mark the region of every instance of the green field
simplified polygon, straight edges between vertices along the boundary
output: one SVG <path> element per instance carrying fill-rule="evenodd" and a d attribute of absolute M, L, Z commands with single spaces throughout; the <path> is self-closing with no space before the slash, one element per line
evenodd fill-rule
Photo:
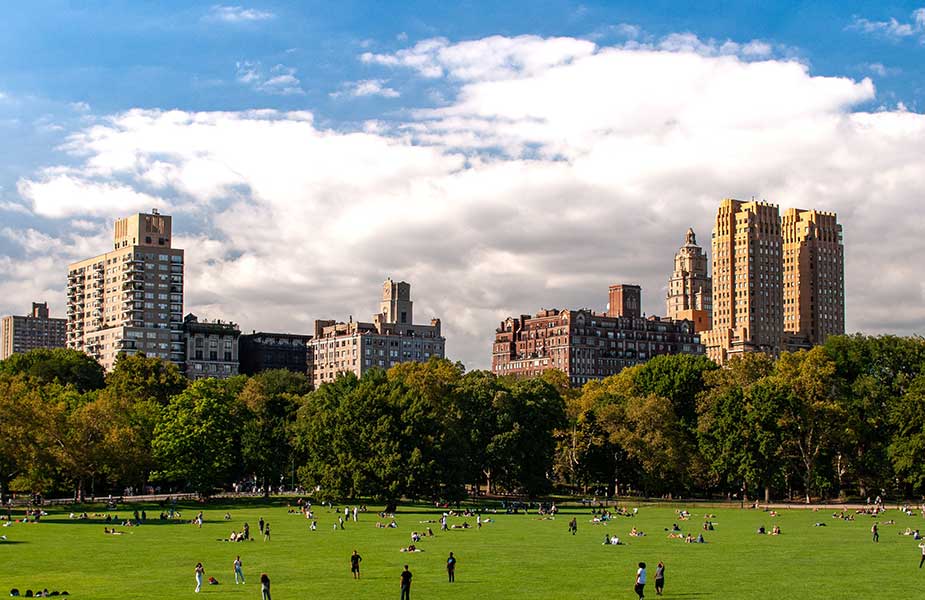
<path fill-rule="evenodd" d="M 489 599 L 512 598 L 551 599 L 635 598 L 632 588 L 636 562 L 645 561 L 650 567 L 646 598 L 655 598 L 652 579 L 657 561 L 666 562 L 666 598 L 794 599 L 921 598 L 925 584 L 925 569 L 918 570 L 920 552 L 913 538 L 897 534 L 907 527 L 925 529 L 925 520 L 890 509 L 876 521 L 896 520 L 896 525 L 882 525 L 879 545 L 870 540 L 871 516 L 858 516 L 855 522 L 838 521 L 825 511 L 785 510 L 776 518 L 762 511 L 694 506 L 642 506 L 637 518 L 619 517 L 607 524 L 591 524 L 589 509 L 566 509 L 554 520 L 541 520 L 535 515 L 491 515 L 495 522 L 477 529 L 440 531 L 438 523 L 430 524 L 436 535 L 417 544 L 425 552 L 409 554 L 398 551 L 409 543 L 411 531 L 428 527 L 419 521 L 439 518 L 439 513 L 425 507 L 401 507 L 397 516 L 398 529 L 376 529 L 377 514 L 363 513 L 343 531 L 332 529 L 337 513 L 316 506 L 319 529 L 312 533 L 304 517 L 287 514 L 286 504 L 210 504 L 206 509 L 203 529 L 184 523 L 157 523 L 158 507 L 147 505 L 150 524 L 135 528 L 120 528 L 124 536 L 103 535 L 103 521 L 69 521 L 67 511 L 54 511 L 39 524 L 14 524 L 0 530 L 8 539 L 0 544 L 0 591 L 5 595 L 10 588 L 68 590 L 74 599 L 145 598 L 167 599 L 195 597 L 193 569 L 198 560 L 221 584 L 204 586 L 200 596 L 259 598 L 258 575 L 266 571 L 273 581 L 273 599 L 360 599 L 399 598 L 399 571 L 406 562 L 414 574 L 412 599 Z M 707 544 L 690 544 L 667 539 L 665 529 L 677 523 L 697 536 L 706 512 L 715 514 L 716 531 L 705 532 Z M 216 541 L 248 521 L 254 535 L 261 516 L 271 524 L 272 540 L 234 543 Z M 351 580 L 348 557 L 355 548 L 362 556 L 362 581 Z M 231 565 L 236 553 L 241 555 L 248 584 L 234 585 Z M 444 564 L 449 550 L 459 558 L 455 584 L 447 584 Z M 781 526 L 782 536 L 756 535 L 757 526 Z M 627 545 L 602 546 L 605 531 L 619 536 Z M 675 509 L 688 508 L 694 516 L 687 522 L 677 520 Z M 567 535 L 567 522 L 574 515 L 578 517 L 578 534 Z M 195 516 L 196 505 L 179 506 L 184 519 Z M 643 538 L 627 536 L 633 525 L 647 533 Z M 122 518 L 130 517 L 130 510 L 114 511 Z M 226 510 L 232 514 L 231 523 L 222 520 Z M 476 519 L 450 518 L 453 524 Z"/>

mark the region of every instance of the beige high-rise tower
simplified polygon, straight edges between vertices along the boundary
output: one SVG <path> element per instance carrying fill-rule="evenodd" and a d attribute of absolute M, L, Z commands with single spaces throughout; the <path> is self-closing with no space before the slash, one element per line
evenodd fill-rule
<path fill-rule="evenodd" d="M 685 319 L 693 322 L 695 331 L 699 333 L 711 329 L 712 293 L 712 281 L 707 272 L 707 258 L 701 247 L 697 245 L 696 237 L 691 227 L 686 234 L 685 245 L 681 247 L 675 257 L 674 271 L 669 282 L 666 300 L 668 318 L 679 320 Z"/>
<path fill-rule="evenodd" d="M 67 347 L 83 351 L 97 359 L 107 371 L 111 370 L 119 353 L 133 354 L 139 352 L 180 363 L 184 360 L 184 346 L 182 334 L 184 250 L 171 247 L 171 217 L 153 211 L 149 214 L 138 214 L 117 220 L 114 229 L 114 249 L 104 254 L 68 265 Z"/>
<path fill-rule="evenodd" d="M 782 216 L 784 308 L 784 330 L 786 334 L 785 346 L 795 348 L 823 344 L 828 336 L 845 334 L 844 251 L 842 239 L 842 228 L 835 213 L 798 209 L 788 209 Z"/>
<path fill-rule="evenodd" d="M 781 349 L 783 328 L 782 239 L 778 206 L 764 202 L 724 199 L 720 205 L 714 226 L 712 245 L 713 267 L 713 302 L 712 329 L 703 333 L 702 339 L 709 357 L 721 365 L 732 355 L 744 352 L 763 352 L 777 356 Z"/>

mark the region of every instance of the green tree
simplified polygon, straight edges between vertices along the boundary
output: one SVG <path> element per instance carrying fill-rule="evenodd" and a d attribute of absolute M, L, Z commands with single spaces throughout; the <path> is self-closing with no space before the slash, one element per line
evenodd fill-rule
<path fill-rule="evenodd" d="M 838 380 L 835 374 L 835 364 L 821 346 L 811 350 L 792 353 L 784 353 L 776 363 L 774 377 L 777 383 L 787 390 L 790 398 L 782 415 L 781 426 L 785 433 L 784 444 L 790 451 L 801 470 L 806 500 L 809 504 L 813 491 L 823 495 L 829 483 L 821 472 L 832 450 L 836 446 L 838 434 L 843 429 L 844 413 L 837 400 Z"/>
<path fill-rule="evenodd" d="M 143 352 L 132 355 L 122 354 L 117 357 L 112 371 L 106 377 L 106 387 L 114 395 L 135 402 L 150 401 L 162 406 L 167 404 L 171 398 L 184 390 L 189 383 L 174 363 L 156 357 L 147 357 Z"/>
<path fill-rule="evenodd" d="M 218 486 L 229 481 L 239 460 L 241 420 L 237 410 L 236 395 L 239 391 L 239 380 L 202 379 L 193 383 L 181 393 L 173 397 L 163 409 L 162 416 L 155 429 L 152 449 L 159 468 L 151 477 L 157 480 L 179 482 L 201 494 L 208 495 Z"/>
<path fill-rule="evenodd" d="M 242 455 L 246 469 L 256 474 L 263 488 L 265 497 L 269 497 L 271 487 L 279 485 L 282 479 L 294 466 L 291 443 L 291 426 L 295 418 L 301 396 L 308 392 L 311 386 L 306 375 L 286 370 L 270 370 L 255 375 L 248 380 L 238 396 L 238 400 L 246 410 L 242 435 Z"/>
<path fill-rule="evenodd" d="M 391 391 L 386 373 L 378 368 L 365 372 L 360 380 L 350 373 L 340 375 L 332 382 L 325 383 L 308 395 L 298 413 L 294 430 L 294 443 L 303 463 L 298 471 L 300 480 L 306 487 L 317 488 L 319 497 L 325 499 L 371 497 L 390 502 L 398 499 L 402 491 L 401 420 L 395 405 L 390 400 Z"/>
<path fill-rule="evenodd" d="M 494 395 L 492 407 L 495 419 L 494 433 L 487 446 L 488 459 L 495 480 L 509 490 L 517 490 L 531 496 L 547 491 L 551 484 L 549 475 L 552 471 L 556 444 L 554 434 L 555 430 L 565 425 L 565 406 L 559 391 L 551 384 L 538 378 L 510 382 L 507 388 Z"/>
<path fill-rule="evenodd" d="M 0 373 L 26 375 L 38 383 L 57 383 L 63 386 L 72 385 L 81 393 L 102 388 L 104 384 L 104 373 L 102 367 L 96 360 L 81 352 L 69 349 L 58 348 L 56 349 L 38 349 L 22 354 L 15 354 L 0 362 Z"/>
<path fill-rule="evenodd" d="M 902 481 L 908 485 L 913 493 L 925 491 L 925 463 L 922 459 L 925 454 L 925 374 L 921 374 L 914 379 L 901 399 L 895 403 L 890 416 L 896 431 L 889 446 L 889 456 L 895 471 Z"/>

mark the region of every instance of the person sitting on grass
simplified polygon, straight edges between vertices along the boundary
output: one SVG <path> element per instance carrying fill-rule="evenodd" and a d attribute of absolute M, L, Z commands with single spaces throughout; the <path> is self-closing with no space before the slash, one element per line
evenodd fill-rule
<path fill-rule="evenodd" d="M 406 548 L 401 548 L 400 552 L 421 552 L 424 550 L 418 549 L 413 543 Z"/>
<path fill-rule="evenodd" d="M 781 534 L 781 530 L 779 526 L 775 525 L 772 529 L 771 535 L 772 535 L 776 536 Z"/>
<path fill-rule="evenodd" d="M 640 531 L 635 527 L 633 527 L 630 533 L 631 537 L 642 537 L 645 535 L 644 532 Z"/>
<path fill-rule="evenodd" d="M 604 541 L 602 545 L 610 545 L 610 537 L 608 533 L 605 533 Z"/>
<path fill-rule="evenodd" d="M 672 527 L 672 531 L 675 532 L 680 532 L 681 530 L 677 523 L 674 523 Z"/>
<path fill-rule="evenodd" d="M 690 533 L 684 538 L 684 542 L 687 543 L 692 543 L 695 541 Z"/>
<path fill-rule="evenodd" d="M 766 534 L 766 530 L 764 526 L 763 525 L 759 527 L 757 531 L 757 534 L 762 535 Z"/>
<path fill-rule="evenodd" d="M 696 543 L 700 543 L 701 544 L 705 543 L 705 540 L 702 534 L 703 533 L 699 534 L 697 540 L 696 538 Z"/>

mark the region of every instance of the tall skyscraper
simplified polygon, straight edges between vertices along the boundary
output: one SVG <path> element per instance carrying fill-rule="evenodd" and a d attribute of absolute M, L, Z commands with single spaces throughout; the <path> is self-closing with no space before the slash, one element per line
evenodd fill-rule
<path fill-rule="evenodd" d="M 763 352 L 777 356 L 781 349 L 783 328 L 782 239 L 778 206 L 764 202 L 724 199 L 720 205 L 714 226 L 712 244 L 713 268 L 713 301 L 712 328 L 704 333 L 702 337 L 708 356 L 721 365 L 732 355 L 744 352 Z"/>
<path fill-rule="evenodd" d="M 21 353 L 40 348 L 65 348 L 66 330 L 66 319 L 60 318 L 50 318 L 47 303 L 32 303 L 32 311 L 30 315 L 20 316 L 16 315 L 4 316 L 0 325 L 0 359 L 5 359 L 15 353 Z"/>
<path fill-rule="evenodd" d="M 812 210 L 788 209 L 782 217 L 783 251 L 784 315 L 785 346 L 809 346 L 823 344 L 828 336 L 845 334 L 844 267 L 844 251 L 842 239 L 842 228 L 835 213 Z"/>
<path fill-rule="evenodd" d="M 695 330 L 699 333 L 711 329 L 712 293 L 712 281 L 707 272 L 707 256 L 697 244 L 693 229 L 688 229 L 685 242 L 675 256 L 674 271 L 669 281 L 666 301 L 668 318 L 679 320 L 685 319 L 694 323 Z"/>
<path fill-rule="evenodd" d="M 162 215 L 155 209 L 149 214 L 142 213 L 117 220 L 114 227 L 114 249 L 110 252 L 69 265 L 68 277 L 67 342 L 68 347 L 83 351 L 99 360 L 106 370 L 111 370 L 119 353 L 133 354 L 137 352 L 173 361 L 182 367 L 185 350 L 182 334 L 184 250 L 171 246 L 172 221 L 170 216 Z"/>

